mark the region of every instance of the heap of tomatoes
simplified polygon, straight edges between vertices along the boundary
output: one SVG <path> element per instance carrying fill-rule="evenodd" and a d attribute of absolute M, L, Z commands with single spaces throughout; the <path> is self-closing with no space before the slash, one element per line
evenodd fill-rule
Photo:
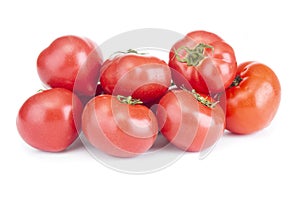
<path fill-rule="evenodd" d="M 170 50 L 168 63 L 162 59 L 130 49 L 126 52 L 118 52 L 106 60 L 102 58 L 100 50 L 94 42 L 85 38 L 69 35 L 58 38 L 40 53 L 37 60 L 37 72 L 42 82 L 48 89 L 40 91 L 27 99 L 21 107 L 18 113 L 16 122 L 19 133 L 26 143 L 40 150 L 54 152 L 63 151 L 71 145 L 81 132 L 93 146 L 108 154 L 119 157 L 134 157 L 147 151 L 153 146 L 159 132 L 180 150 L 195 152 L 210 148 L 223 134 L 226 129 L 235 134 L 249 134 L 260 131 L 271 123 L 279 107 L 281 94 L 280 82 L 272 69 L 264 64 L 253 61 L 244 62 L 238 65 L 233 48 L 219 36 L 213 33 L 205 31 L 192 31 L 175 43 Z"/>

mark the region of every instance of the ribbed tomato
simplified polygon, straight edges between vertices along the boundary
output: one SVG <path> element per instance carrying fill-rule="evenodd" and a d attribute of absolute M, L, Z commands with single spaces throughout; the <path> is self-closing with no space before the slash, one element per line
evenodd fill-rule
<path fill-rule="evenodd" d="M 279 107 L 281 96 L 281 88 L 279 80 L 273 70 L 264 64 L 257 62 L 249 61 L 251 62 L 246 62 L 239 65 L 236 77 L 230 88 L 226 89 L 226 128 L 233 133 L 242 134 L 249 134 L 260 130 L 268 126 L 273 119 Z"/>
<path fill-rule="evenodd" d="M 174 82 L 179 86 L 183 85 L 187 88 L 192 88 L 201 93 L 216 93 L 224 91 L 231 83 L 235 77 L 237 67 L 235 55 L 233 48 L 216 34 L 205 31 L 195 31 L 189 33 L 182 39 L 175 43 L 172 48 L 169 55 L 169 66 L 173 69 L 172 72 Z"/>

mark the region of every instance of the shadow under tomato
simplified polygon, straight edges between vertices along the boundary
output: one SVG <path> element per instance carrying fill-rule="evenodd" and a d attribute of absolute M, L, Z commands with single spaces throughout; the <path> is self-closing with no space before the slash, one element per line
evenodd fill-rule
<path fill-rule="evenodd" d="M 69 152 L 74 151 L 81 150 L 85 147 L 84 146 L 80 138 L 78 137 L 65 151 L 65 152 Z"/>
<path fill-rule="evenodd" d="M 157 137 L 153 145 L 150 149 L 152 151 L 160 150 L 161 149 L 170 144 L 171 144 L 160 132 L 157 136 Z M 174 147 L 175 149 L 175 146 Z"/>

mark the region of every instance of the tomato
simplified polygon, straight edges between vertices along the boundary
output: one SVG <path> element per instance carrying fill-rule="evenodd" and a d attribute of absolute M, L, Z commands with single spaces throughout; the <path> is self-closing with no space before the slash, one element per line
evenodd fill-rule
<path fill-rule="evenodd" d="M 118 55 L 111 59 L 105 61 L 101 69 L 100 80 L 103 89 L 106 93 L 116 95 L 131 96 L 134 98 L 139 99 L 145 103 L 149 103 L 155 101 L 163 96 L 166 92 L 171 83 L 171 72 L 169 67 L 164 61 L 152 56 L 146 56 L 135 53 L 126 53 Z"/>
<path fill-rule="evenodd" d="M 96 44 L 88 39 L 70 35 L 60 37 L 55 40 L 45 49 L 39 54 L 37 61 L 37 68 L 38 74 L 42 82 L 47 86 L 53 88 L 59 87 L 68 89 L 82 95 L 87 95 L 91 96 L 95 93 L 100 72 L 100 68 L 102 61 L 101 54 L 98 50 Z"/>
<path fill-rule="evenodd" d="M 110 155 L 120 157 L 133 157 L 145 152 L 152 146 L 157 136 L 158 128 L 157 120 L 153 112 L 145 106 L 138 104 L 141 101 L 132 100 L 129 96 L 129 98 L 116 97 L 111 95 L 103 94 L 105 95 L 98 95 L 88 102 L 84 109 L 82 116 L 82 126 L 83 132 L 87 139 L 93 146 Z"/>
<path fill-rule="evenodd" d="M 275 116 L 279 106 L 281 97 L 281 86 L 278 78 L 272 69 L 262 63 L 250 61 L 252 62 L 246 62 L 239 65 L 236 78 L 231 87 L 226 90 L 226 128 L 233 133 L 242 134 L 248 134 L 256 132 L 268 126 Z"/>
<path fill-rule="evenodd" d="M 65 150 L 69 146 L 70 146 L 77 137 L 80 130 L 80 118 L 82 110 L 82 106 L 80 100 L 69 90 L 61 88 L 54 88 L 37 93 L 26 100 L 18 112 L 16 123 L 19 133 L 25 142 L 35 148 L 40 150 L 52 152 L 57 152 Z"/>
<path fill-rule="evenodd" d="M 174 44 L 169 55 L 169 66 L 173 69 L 172 73 L 175 84 L 179 86 L 183 85 L 187 88 L 192 88 L 201 93 L 216 93 L 224 91 L 231 83 L 235 77 L 237 68 L 235 54 L 233 48 L 217 35 L 206 31 L 195 31 L 187 34 L 185 37 Z"/>
<path fill-rule="evenodd" d="M 225 115 L 221 107 L 209 98 L 203 97 L 194 91 L 192 92 L 184 90 L 172 90 L 162 97 L 159 103 L 156 114 L 158 119 L 159 128 L 161 129 L 161 133 L 173 144 L 181 150 L 194 152 L 201 151 L 213 145 L 223 134 L 225 126 Z"/>

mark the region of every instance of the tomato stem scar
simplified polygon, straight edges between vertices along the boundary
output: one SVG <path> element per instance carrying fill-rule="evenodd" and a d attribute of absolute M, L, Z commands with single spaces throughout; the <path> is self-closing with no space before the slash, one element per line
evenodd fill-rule
<path fill-rule="evenodd" d="M 238 86 L 243 79 L 242 79 L 240 75 L 237 75 L 229 87 L 229 88 Z"/>

